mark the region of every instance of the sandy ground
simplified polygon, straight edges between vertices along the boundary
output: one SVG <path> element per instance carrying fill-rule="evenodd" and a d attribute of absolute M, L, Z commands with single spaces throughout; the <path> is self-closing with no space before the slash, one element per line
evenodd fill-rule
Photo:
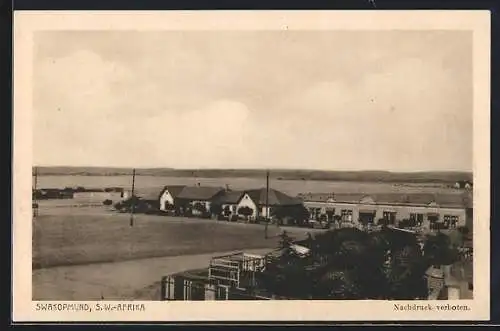
<path fill-rule="evenodd" d="M 222 252 L 218 253 L 184 256 L 153 258 L 120 262 L 58 267 L 39 269 L 33 271 L 33 300 L 100 300 L 104 297 L 104 300 L 159 300 L 160 292 L 160 281 L 162 276 L 186 270 L 202 268 L 208 265 L 211 257 L 232 252 Z M 261 254 L 266 253 L 270 249 L 259 249 L 255 250 L 248 250 L 249 253 Z"/>
<path fill-rule="evenodd" d="M 129 225 L 129 215 L 116 213 L 104 208 L 73 208 L 45 208 L 34 224 L 33 261 L 36 266 L 32 274 L 33 300 L 72 300 L 127 299 L 159 300 L 161 277 L 175 272 L 206 267 L 212 256 L 238 250 L 267 252 L 278 246 L 279 234 L 285 229 L 295 239 L 305 238 L 306 232 L 316 232 L 322 230 L 287 227 L 269 226 L 269 239 L 264 238 L 264 226 L 256 224 L 234 223 L 206 220 L 146 215 L 136 215 L 136 225 L 131 229 Z"/>

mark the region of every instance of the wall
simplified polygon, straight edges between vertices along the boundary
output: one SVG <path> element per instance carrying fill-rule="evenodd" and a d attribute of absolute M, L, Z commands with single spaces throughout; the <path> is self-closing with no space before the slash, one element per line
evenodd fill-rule
<path fill-rule="evenodd" d="M 340 215 L 342 209 L 352 210 L 354 223 L 358 221 L 359 215 L 359 211 L 363 209 L 375 210 L 375 222 L 379 219 L 383 218 L 384 211 L 389 211 L 396 212 L 396 220 L 408 219 L 411 213 L 424 214 L 424 221 L 425 223 L 427 213 L 436 213 L 440 214 L 440 220 L 443 220 L 444 215 L 457 216 L 458 220 L 457 226 L 466 226 L 466 213 L 465 209 L 455 208 L 425 207 L 427 206 L 405 206 L 383 205 L 342 203 L 310 202 L 305 201 L 303 205 L 307 208 L 321 208 L 322 214 L 326 213 L 326 208 L 335 208 L 335 215 Z"/>
<path fill-rule="evenodd" d="M 208 201 L 196 200 L 194 200 L 189 204 L 194 207 L 195 205 L 199 203 L 205 206 L 207 212 L 211 211 L 210 210 L 211 203 Z M 199 211 L 193 208 L 192 211 L 193 215 L 200 215 L 203 214 Z"/>
<path fill-rule="evenodd" d="M 160 197 L 160 210 L 165 211 L 166 211 L 165 204 L 166 206 L 166 203 L 173 205 L 174 203 L 174 199 L 170 193 L 166 190 L 165 190 Z"/>
<path fill-rule="evenodd" d="M 76 202 L 95 203 L 102 203 L 103 201 L 108 199 L 113 201 L 113 203 L 123 200 L 122 194 L 119 192 L 75 192 L 73 198 Z"/>
<path fill-rule="evenodd" d="M 226 207 L 230 207 L 229 208 L 232 213 L 236 213 L 237 211 L 238 205 L 236 204 L 222 204 L 222 209 L 223 211 Z"/>
<path fill-rule="evenodd" d="M 246 194 L 245 194 L 239 202 L 237 206 L 237 211 L 242 207 L 248 207 L 252 209 L 253 210 L 253 214 L 250 217 L 256 218 L 259 215 L 257 207 L 251 198 Z"/>

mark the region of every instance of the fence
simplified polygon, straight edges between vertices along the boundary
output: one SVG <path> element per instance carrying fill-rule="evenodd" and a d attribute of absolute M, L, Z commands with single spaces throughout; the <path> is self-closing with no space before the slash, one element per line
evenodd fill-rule
<path fill-rule="evenodd" d="M 240 252 L 233 254 L 215 257 L 211 259 L 208 270 L 208 278 L 215 281 L 220 284 L 238 288 L 245 287 L 251 287 L 255 286 L 255 273 L 260 272 L 265 267 L 266 261 L 266 257 L 257 255 L 248 254 Z"/>
<path fill-rule="evenodd" d="M 187 301 L 240 300 L 270 300 L 270 297 L 255 294 L 250 291 L 222 284 L 218 284 L 211 281 L 208 278 L 204 279 L 189 279 L 188 277 L 178 276 L 167 276 L 162 278 L 161 287 L 161 301 Z"/>

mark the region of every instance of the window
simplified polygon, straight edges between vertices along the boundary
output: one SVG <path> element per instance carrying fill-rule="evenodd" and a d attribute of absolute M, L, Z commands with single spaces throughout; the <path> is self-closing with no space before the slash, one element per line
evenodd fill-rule
<path fill-rule="evenodd" d="M 344 209 L 342 210 L 341 211 L 341 217 L 342 221 L 351 222 L 352 222 L 352 218 L 353 212 L 352 210 Z"/>
<path fill-rule="evenodd" d="M 396 218 L 396 212 L 388 211 L 384 211 L 383 214 L 383 218 L 387 223 L 388 224 L 395 224 Z"/>
<path fill-rule="evenodd" d="M 410 218 L 409 216 L 410 222 L 411 224 L 418 225 L 418 226 L 422 225 L 424 219 L 424 215 L 420 213 L 410 213 Z"/>
<path fill-rule="evenodd" d="M 327 208 L 326 211 L 327 218 L 328 222 L 334 221 L 333 220 L 333 218 L 335 214 L 335 209 L 333 208 Z"/>
<path fill-rule="evenodd" d="M 457 226 L 458 220 L 458 216 L 452 215 L 444 215 L 444 228 L 448 229 L 449 228 L 456 228 Z"/>
<path fill-rule="evenodd" d="M 444 225 L 444 222 L 441 222 L 440 219 L 440 215 L 435 213 L 429 213 L 427 217 L 430 223 L 430 228 L 434 230 L 442 229 Z"/>
<path fill-rule="evenodd" d="M 451 221 L 451 216 L 449 215 L 444 215 L 443 220 L 443 227 L 444 229 L 448 229 L 450 225 Z"/>

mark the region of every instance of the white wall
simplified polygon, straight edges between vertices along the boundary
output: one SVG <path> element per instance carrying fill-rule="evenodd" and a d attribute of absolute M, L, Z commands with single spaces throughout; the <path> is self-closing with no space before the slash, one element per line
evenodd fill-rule
<path fill-rule="evenodd" d="M 353 220 L 355 223 L 358 219 L 360 209 L 372 209 L 376 211 L 375 221 L 382 217 L 384 211 L 392 211 L 396 212 L 396 219 L 401 220 L 409 217 L 410 213 L 417 213 L 424 214 L 424 222 L 426 218 L 425 214 L 430 213 L 436 213 L 440 214 L 440 220 L 443 220 L 445 215 L 456 216 L 458 217 L 458 222 L 457 226 L 466 226 L 466 215 L 465 208 L 445 208 L 426 206 L 406 206 L 363 204 L 344 203 L 310 202 L 305 201 L 303 205 L 307 208 L 323 208 L 329 207 L 330 208 L 335 208 L 335 215 L 340 215 L 342 209 L 348 209 L 353 211 Z"/>
<path fill-rule="evenodd" d="M 174 203 L 174 199 L 173 197 L 168 190 L 165 190 L 160 197 L 160 210 L 165 211 L 166 211 L 165 204 L 166 206 L 166 203 L 173 205 Z"/>
<path fill-rule="evenodd" d="M 73 199 L 78 202 L 87 203 L 102 203 L 103 201 L 108 199 L 113 201 L 113 203 L 115 203 L 119 201 L 125 199 L 121 196 L 121 192 L 75 192 L 73 196 Z"/>
<path fill-rule="evenodd" d="M 246 207 L 244 206 L 251 208 L 253 211 L 253 215 L 252 213 L 251 217 L 255 218 L 258 216 L 258 212 L 257 207 L 251 198 L 246 194 L 245 194 L 239 202 L 236 209 L 237 211 L 242 207 Z"/>

